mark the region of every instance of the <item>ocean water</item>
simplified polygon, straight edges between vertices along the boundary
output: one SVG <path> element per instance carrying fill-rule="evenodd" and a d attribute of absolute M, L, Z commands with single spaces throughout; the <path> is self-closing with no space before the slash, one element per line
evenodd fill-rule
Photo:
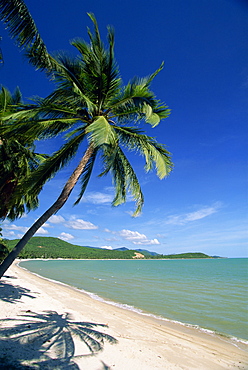
<path fill-rule="evenodd" d="M 65 283 L 87 292 L 96 299 L 102 299 L 110 303 L 145 314 L 154 315 L 161 318 L 195 326 L 212 332 L 247 341 L 248 337 L 248 296 L 247 292 L 248 272 L 248 259 L 198 259 L 194 260 L 44 260 L 33 260 L 20 262 L 20 266 L 42 276 Z"/>

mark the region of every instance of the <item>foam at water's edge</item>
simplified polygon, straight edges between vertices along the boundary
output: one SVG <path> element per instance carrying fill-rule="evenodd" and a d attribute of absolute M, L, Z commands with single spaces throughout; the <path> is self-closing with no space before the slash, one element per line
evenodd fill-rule
<path fill-rule="evenodd" d="M 65 283 L 45 277 L 31 271 L 24 267 L 20 266 L 18 261 L 17 266 L 23 269 L 34 275 L 38 276 L 38 277 L 70 288 L 82 293 L 86 294 L 95 300 L 100 301 L 113 306 L 134 312 L 138 314 L 156 319 L 180 325 L 186 327 L 194 329 L 212 336 L 217 336 L 222 339 L 229 342 L 238 347 L 239 343 L 243 344 L 248 345 L 248 341 L 243 339 L 232 336 L 214 331 L 209 329 L 203 328 L 199 326 L 168 319 L 164 317 L 145 312 L 142 310 L 133 306 L 126 304 L 124 304 L 105 299 L 101 297 L 95 293 L 90 292 L 80 288 L 75 287 Z"/>

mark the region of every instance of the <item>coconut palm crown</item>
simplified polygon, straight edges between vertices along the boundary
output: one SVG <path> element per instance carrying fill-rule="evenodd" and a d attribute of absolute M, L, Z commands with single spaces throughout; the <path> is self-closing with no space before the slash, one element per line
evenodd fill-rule
<path fill-rule="evenodd" d="M 158 143 L 155 139 L 145 134 L 140 128 L 142 121 L 154 127 L 158 125 L 162 119 L 168 117 L 170 112 L 167 106 L 161 104 L 150 89 L 151 82 L 163 67 L 163 63 L 151 76 L 143 78 L 134 78 L 124 87 L 114 56 L 114 30 L 108 26 L 108 47 L 106 48 L 101 39 L 97 23 L 93 14 L 89 14 L 94 26 L 94 32 L 88 31 L 90 42 L 75 38 L 71 43 L 80 54 L 76 57 L 69 57 L 65 52 L 52 56 L 46 50 L 41 40 L 41 48 L 33 46 L 38 42 L 37 38 L 27 44 L 25 48 L 29 61 L 39 69 L 45 70 L 54 81 L 56 85 L 55 90 L 47 97 L 43 99 L 36 99 L 35 103 L 16 113 L 11 114 L 6 118 L 12 122 L 11 127 L 2 127 L 5 135 L 23 134 L 38 139 L 47 139 L 65 132 L 67 140 L 60 149 L 42 163 L 37 170 L 31 173 L 25 184 L 20 187 L 15 194 L 31 194 L 38 195 L 44 184 L 75 156 L 82 144 L 86 143 L 85 151 L 78 165 L 66 183 L 61 193 L 55 202 L 35 223 L 28 231 L 13 250 L 10 260 L 16 257 L 22 248 L 44 222 L 61 208 L 80 178 L 81 188 L 77 199 L 75 203 L 79 203 L 84 193 L 97 157 L 101 156 L 103 167 L 100 176 L 111 174 L 115 188 L 115 195 L 112 203 L 115 207 L 126 201 L 127 192 L 130 192 L 136 202 L 135 216 L 140 213 L 144 200 L 140 185 L 134 170 L 125 154 L 129 151 L 136 151 L 143 156 L 145 161 L 145 170 L 150 172 L 154 167 L 160 180 L 168 175 L 172 168 L 170 154 L 163 145 Z M 0 277 L 6 268 L 0 265 Z M 1 0 L 0 5 L 5 1 Z"/>
<path fill-rule="evenodd" d="M 81 175 L 82 185 L 80 193 L 76 203 L 80 201 L 85 189 L 96 158 L 97 152 L 101 151 L 104 164 L 104 169 L 101 175 L 111 172 L 114 182 L 116 194 L 112 205 L 118 205 L 126 201 L 126 192 L 130 191 L 136 201 L 137 206 L 135 214 L 139 213 L 143 204 L 143 196 L 135 173 L 124 152 L 123 148 L 141 153 L 145 159 L 145 170 L 150 171 L 155 165 L 159 178 L 163 178 L 170 172 L 172 165 L 169 154 L 163 145 L 157 143 L 155 139 L 146 135 L 140 130 L 138 123 L 143 120 L 155 127 L 161 120 L 169 115 L 169 109 L 158 101 L 150 89 L 150 85 L 153 79 L 162 68 L 162 66 L 153 74 L 145 78 L 134 78 L 124 87 L 114 58 L 114 34 L 112 29 L 108 28 L 108 49 L 105 48 L 101 40 L 96 20 L 93 15 L 89 14 L 94 24 L 94 35 L 88 30 L 91 44 L 79 39 L 74 40 L 70 43 L 78 49 L 80 55 L 76 58 L 72 58 L 64 53 L 54 56 L 56 68 L 49 70 L 56 84 L 56 90 L 46 98 L 37 100 L 36 105 L 28 109 L 8 117 L 15 121 L 10 130 L 11 134 L 16 133 L 21 133 L 43 139 L 55 136 L 64 131 L 70 130 L 67 136 L 67 141 L 52 157 L 45 161 L 38 171 L 33 173 L 26 185 L 26 192 L 39 192 L 43 185 L 63 166 L 75 155 L 81 143 L 86 139 L 92 151 L 86 167 Z"/>

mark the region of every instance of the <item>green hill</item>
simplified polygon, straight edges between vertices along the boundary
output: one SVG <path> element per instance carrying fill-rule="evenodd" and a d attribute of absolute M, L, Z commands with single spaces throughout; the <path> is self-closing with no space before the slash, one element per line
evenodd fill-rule
<path fill-rule="evenodd" d="M 113 250 L 74 245 L 60 239 L 52 237 L 33 237 L 27 244 L 19 256 L 19 258 L 52 258 L 89 259 L 130 259 L 137 258 L 137 252 L 141 254 L 143 258 L 153 259 L 170 258 L 168 259 L 183 258 L 212 258 L 204 253 L 189 253 L 165 255 L 157 255 L 149 254 L 149 251 L 142 252 L 141 250 L 130 250 L 125 248 Z M 13 240 L 8 240 L 7 242 L 9 250 L 12 250 L 17 243 L 18 239 Z"/>
<path fill-rule="evenodd" d="M 187 253 L 175 254 L 165 255 L 164 258 L 175 259 L 181 259 L 198 258 L 212 258 L 212 257 L 200 252 L 189 252 L 191 253 Z"/>
<path fill-rule="evenodd" d="M 60 258 L 83 259 L 131 259 L 135 255 L 134 251 L 129 250 L 125 251 L 117 251 L 98 248 L 85 247 L 81 246 L 74 245 L 60 239 L 51 237 L 33 237 L 27 244 L 24 249 L 19 256 L 21 258 Z M 8 245 L 10 250 L 15 246 L 18 241 L 17 239 L 15 240 L 9 240 Z"/>

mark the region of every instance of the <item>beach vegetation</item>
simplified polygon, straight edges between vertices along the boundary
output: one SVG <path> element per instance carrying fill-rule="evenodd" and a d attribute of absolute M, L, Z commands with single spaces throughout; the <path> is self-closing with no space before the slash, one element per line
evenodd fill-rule
<path fill-rule="evenodd" d="M 113 27 L 108 27 L 107 37 L 108 44 L 106 48 L 100 36 L 97 22 L 93 14 L 88 14 L 93 24 L 93 32 L 88 28 L 89 43 L 81 39 L 73 39 L 70 44 L 75 47 L 78 53 L 78 57 L 70 57 L 66 52 L 50 55 L 23 0 L 13 1 L 0 0 L 0 17 L 19 46 L 23 48 L 30 63 L 37 69 L 45 71 L 55 84 L 55 90 L 45 98 L 36 98 L 34 106 L 4 117 L 6 121 L 11 119 L 11 125 L 2 125 L 2 133 L 12 135 L 21 134 L 30 135 L 40 140 L 54 138 L 66 134 L 65 139 L 59 149 L 40 164 L 38 168 L 30 173 L 25 182 L 15 188 L 15 199 L 21 199 L 22 195 L 37 197 L 46 182 L 51 179 L 80 152 L 84 154 L 66 182 L 59 196 L 51 206 L 30 228 L 0 266 L 0 278 L 30 239 L 43 224 L 65 204 L 76 184 L 80 182 L 81 186 L 75 204 L 80 203 L 97 160 L 101 161 L 103 167 L 99 177 L 111 174 L 115 190 L 115 194 L 112 205 L 117 206 L 125 202 L 129 193 L 137 205 L 133 215 L 137 216 L 141 211 L 144 201 L 144 197 L 136 173 L 127 156 L 128 151 L 140 154 L 144 159 L 144 167 L 147 172 L 154 169 L 160 179 L 166 177 L 173 168 L 170 154 L 163 144 L 158 143 L 156 139 L 146 134 L 140 125 L 147 124 L 154 128 L 171 113 L 168 107 L 157 99 L 150 88 L 152 81 L 163 68 L 163 64 L 152 74 L 144 78 L 134 77 L 124 86 L 114 55 L 115 41 Z"/>
<path fill-rule="evenodd" d="M 0 262 L 5 259 L 6 256 L 8 255 L 9 251 L 7 247 L 7 243 L 6 242 L 2 237 L 2 229 L 0 225 Z"/>
<path fill-rule="evenodd" d="M 111 250 L 102 248 L 97 248 L 86 246 L 80 246 L 69 243 L 58 238 L 50 237 L 32 237 L 29 241 L 19 255 L 20 258 L 25 259 L 32 259 L 36 258 L 49 259 L 100 259 L 135 259 L 138 250 L 120 249 L 115 249 Z M 203 253 L 197 252 L 165 255 L 161 254 L 155 254 L 152 252 L 146 251 L 146 253 L 142 254 L 142 259 L 180 259 L 203 258 L 209 258 L 211 257 Z M 13 249 L 19 240 L 7 240 L 9 250 Z"/>
<path fill-rule="evenodd" d="M 5 259 L 6 256 L 8 255 L 9 251 L 5 243 L 4 244 L 0 238 L 0 262 Z"/>

